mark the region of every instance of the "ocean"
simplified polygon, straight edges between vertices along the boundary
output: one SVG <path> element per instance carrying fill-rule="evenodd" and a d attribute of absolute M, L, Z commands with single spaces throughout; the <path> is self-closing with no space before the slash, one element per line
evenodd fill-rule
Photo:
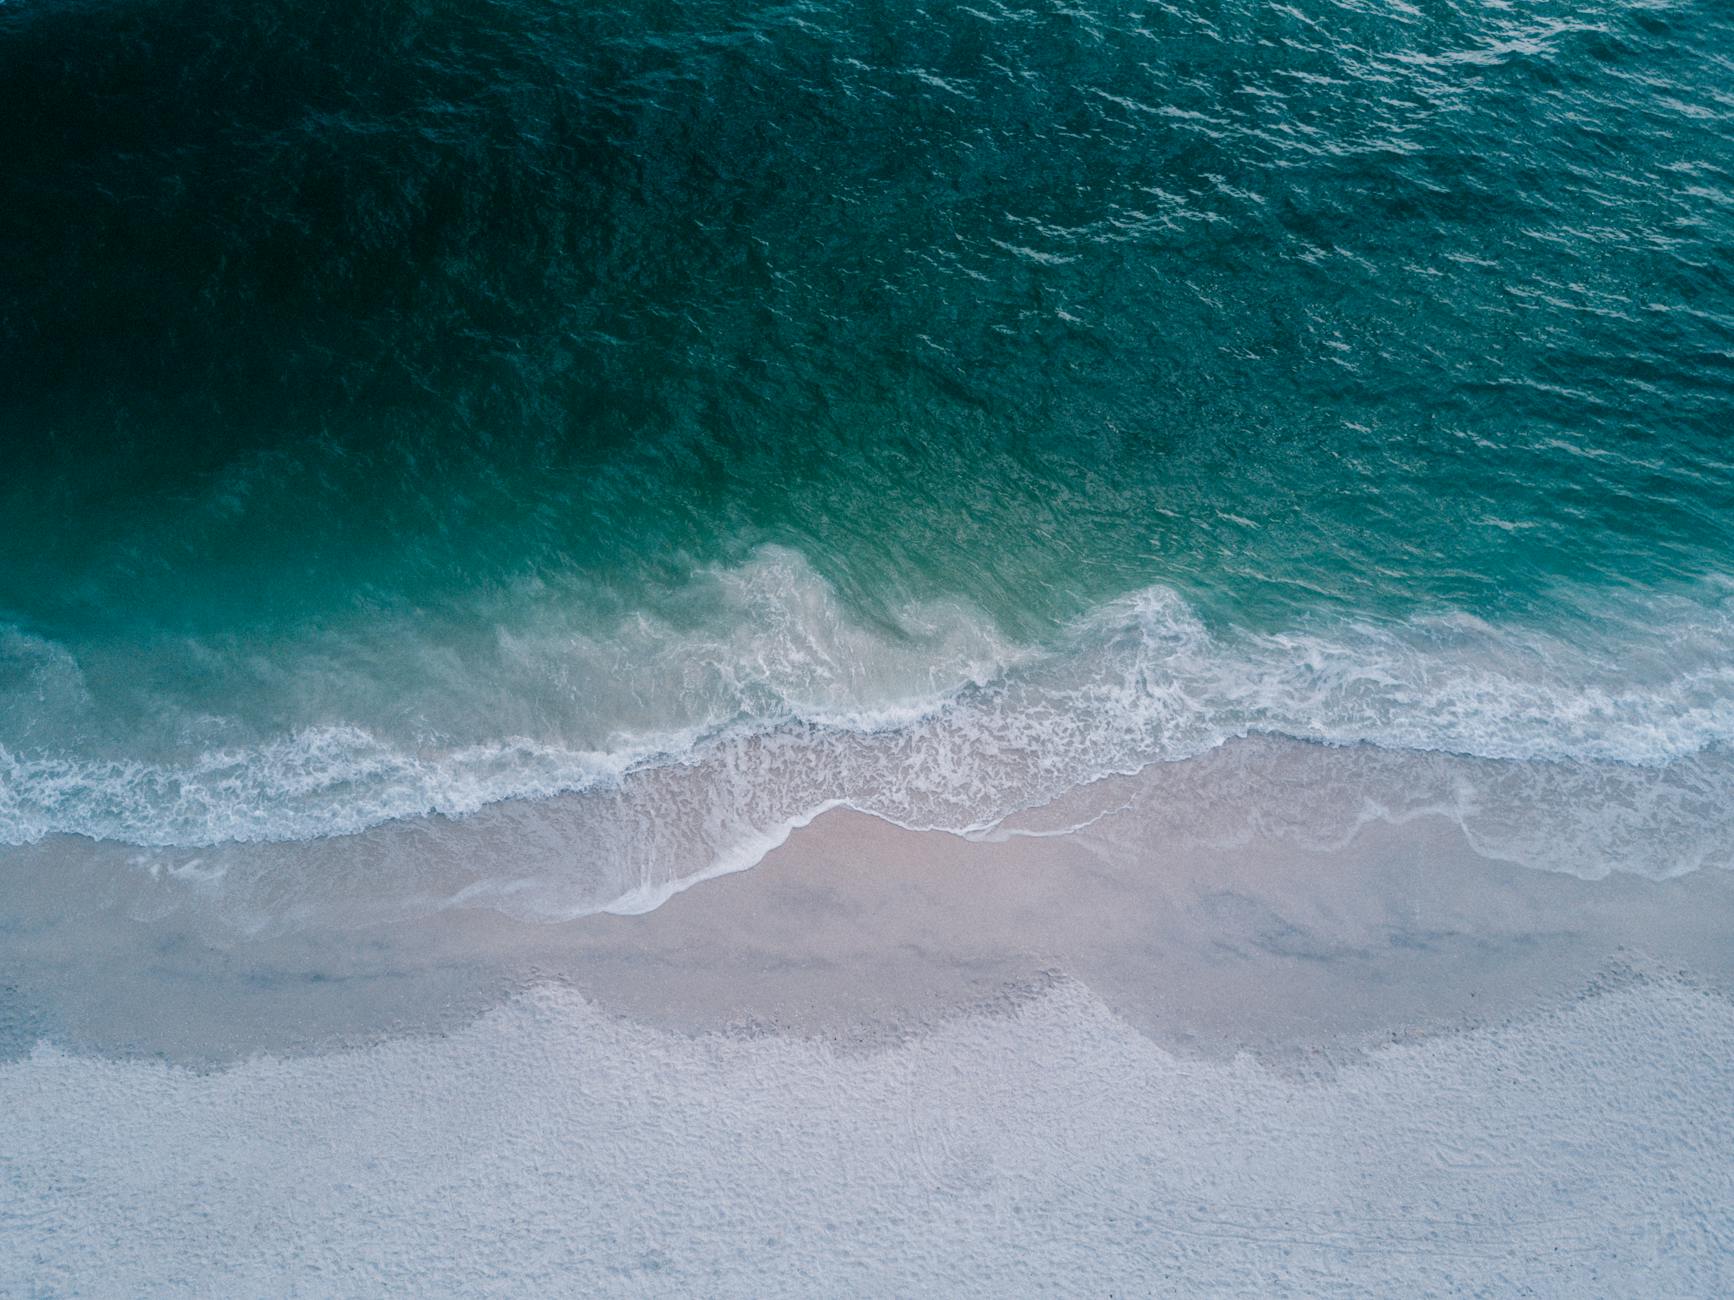
<path fill-rule="evenodd" d="M 1456 818 L 1483 852 L 1525 867 L 1665 877 L 1734 860 L 1734 12 L 1719 3 L 967 3 L 678 3 L 5 0 L 0 17 L 0 845 L 82 835 L 222 901 L 224 864 L 250 853 L 249 925 L 282 923 L 371 864 L 380 835 L 403 845 L 373 900 L 394 915 L 478 900 L 533 917 L 650 907 L 690 880 L 748 865 L 792 828 L 838 805 L 977 836 L 1109 777 L 1255 745 L 1318 747 L 1333 793 L 1261 785 L 1261 817 L 1318 841 L 1424 811 Z M 423 888 L 414 854 L 474 819 L 538 826 L 538 866 L 487 866 L 460 895 Z"/>

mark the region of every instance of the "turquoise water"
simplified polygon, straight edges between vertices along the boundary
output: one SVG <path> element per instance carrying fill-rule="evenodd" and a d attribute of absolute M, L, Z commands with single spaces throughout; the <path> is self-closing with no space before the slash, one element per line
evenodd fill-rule
<path fill-rule="evenodd" d="M 1721 800 L 1734 709 L 1734 11 L 1713 3 L 916 5 L 487 2 L 368 5 L 19 0 L 0 6 L 0 246 L 0 843 L 70 831 L 151 846 L 310 838 L 517 797 L 590 790 L 768 736 L 807 738 L 802 801 L 946 806 L 946 824 L 973 825 L 1102 773 L 1196 755 L 1246 733 L 1549 765 L 1632 768 Z M 863 769 L 837 757 L 847 736 L 904 744 L 907 760 Z"/>

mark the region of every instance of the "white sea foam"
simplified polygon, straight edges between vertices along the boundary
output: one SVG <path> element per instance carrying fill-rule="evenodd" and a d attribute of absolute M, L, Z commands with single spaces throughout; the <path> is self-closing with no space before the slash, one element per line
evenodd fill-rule
<path fill-rule="evenodd" d="M 650 905 L 687 880 L 749 863 L 817 809 L 845 803 L 912 825 L 981 833 L 1011 813 L 1106 775 L 1206 754 L 1233 738 L 1266 735 L 1452 760 L 1404 767 L 1420 802 L 1394 787 L 1339 812 L 1351 821 L 1372 808 L 1442 808 L 1479 833 L 1488 853 L 1595 874 L 1614 867 L 1664 875 L 1714 861 L 1734 798 L 1724 754 L 1734 739 L 1734 627 L 1728 596 L 1648 600 L 1567 630 L 1492 624 L 1456 614 L 1391 623 L 1337 619 L 1270 634 L 1212 630 L 1175 591 L 1153 587 L 1100 608 L 1046 648 L 1010 644 L 982 617 L 956 604 L 911 608 L 890 628 L 858 621 L 797 554 L 769 548 L 744 567 L 705 575 L 686 619 L 635 614 L 600 635 L 544 626 L 499 633 L 485 672 L 460 658 L 414 680 L 436 697 L 393 703 L 398 714 L 524 723 L 523 699 L 536 700 L 539 735 L 402 735 L 352 720 L 312 724 L 249 744 L 158 746 L 152 758 L 50 749 L 35 730 L 26 743 L 0 747 L 0 839 L 17 845 L 60 832 L 163 848 L 318 839 L 430 813 L 461 818 L 503 801 L 587 792 L 586 857 L 615 862 L 606 886 L 549 905 L 557 911 Z M 86 675 L 54 648 L 31 642 L 25 656 L 44 710 L 54 681 L 74 682 L 88 708 Z M 14 697 L 11 731 L 39 701 Z"/>

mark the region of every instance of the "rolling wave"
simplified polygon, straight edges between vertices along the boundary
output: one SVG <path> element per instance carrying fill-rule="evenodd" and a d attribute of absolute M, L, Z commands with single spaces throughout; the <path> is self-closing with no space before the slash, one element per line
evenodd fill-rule
<path fill-rule="evenodd" d="M 1734 596 L 1719 582 L 1684 595 L 1605 600 L 1580 626 L 1497 625 L 1453 613 L 1391 621 L 1327 617 L 1277 632 L 1212 627 L 1178 591 L 1153 586 L 1104 605 L 1045 644 L 1014 643 L 964 604 L 913 605 L 883 625 L 852 615 L 797 552 L 763 547 L 746 565 L 701 574 L 692 619 L 632 615 L 593 636 L 545 624 L 495 633 L 483 673 L 468 659 L 441 675 L 450 648 L 404 645 L 398 657 L 420 671 L 360 680 L 383 652 L 344 662 L 359 675 L 324 698 L 367 704 L 348 717 L 314 717 L 252 743 L 198 744 L 241 724 L 199 712 L 210 700 L 182 699 L 138 731 L 131 754 L 111 731 L 84 752 L 35 742 L 19 717 L 144 716 L 142 701 L 97 699 L 78 662 L 51 644 L 14 634 L 0 647 L 15 707 L 0 750 L 0 841 L 19 845 L 60 833 L 162 848 L 312 840 L 430 814 L 460 819 L 496 803 L 582 793 L 619 802 L 626 785 L 642 844 L 614 848 L 644 861 L 643 879 L 702 873 L 820 808 L 844 802 L 910 824 L 981 833 L 1008 816 L 1110 775 L 1207 754 L 1233 739 L 1260 736 L 1500 764 L 1548 787 L 1547 814 L 1494 813 L 1457 778 L 1419 781 L 1391 806 L 1452 806 L 1481 818 L 1490 851 L 1537 865 L 1668 874 L 1705 860 L 1664 836 L 1647 846 L 1633 819 L 1657 802 L 1710 810 L 1699 829 L 1714 839 L 1726 818 L 1713 811 L 1730 786 L 1721 759 L 1734 737 Z M 679 869 L 654 866 L 656 797 L 691 805 L 693 782 L 715 786 L 704 853 L 684 852 Z M 284 654 L 254 666 L 256 690 L 335 671 L 329 658 L 301 646 L 306 663 Z M 541 702 L 535 718 L 504 711 L 506 698 Z M 489 735 L 486 720 L 534 724 Z M 1377 784 L 1364 774 L 1348 780 L 1363 794 Z"/>

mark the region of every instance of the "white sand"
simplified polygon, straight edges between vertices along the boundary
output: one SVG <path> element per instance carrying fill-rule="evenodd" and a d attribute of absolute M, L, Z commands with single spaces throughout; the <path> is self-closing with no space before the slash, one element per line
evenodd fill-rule
<path fill-rule="evenodd" d="M 1675 985 L 1634 984 L 1522 1024 L 1389 1047 L 1325 1080 L 1291 1081 L 1253 1062 L 1177 1057 L 1129 1028 L 1079 984 L 1060 984 L 1008 1014 L 962 1017 L 901 1045 L 864 1055 L 780 1035 L 683 1037 L 602 1015 L 571 990 L 549 988 L 515 1000 L 455 1034 L 301 1059 L 257 1058 L 221 1073 L 69 1056 L 50 1047 L 0 1069 L 0 1113 L 6 1116 L 0 1285 L 8 1294 L 352 1295 L 1425 1294 L 1717 1296 L 1734 1289 L 1734 1010 L 1723 998 Z"/>

